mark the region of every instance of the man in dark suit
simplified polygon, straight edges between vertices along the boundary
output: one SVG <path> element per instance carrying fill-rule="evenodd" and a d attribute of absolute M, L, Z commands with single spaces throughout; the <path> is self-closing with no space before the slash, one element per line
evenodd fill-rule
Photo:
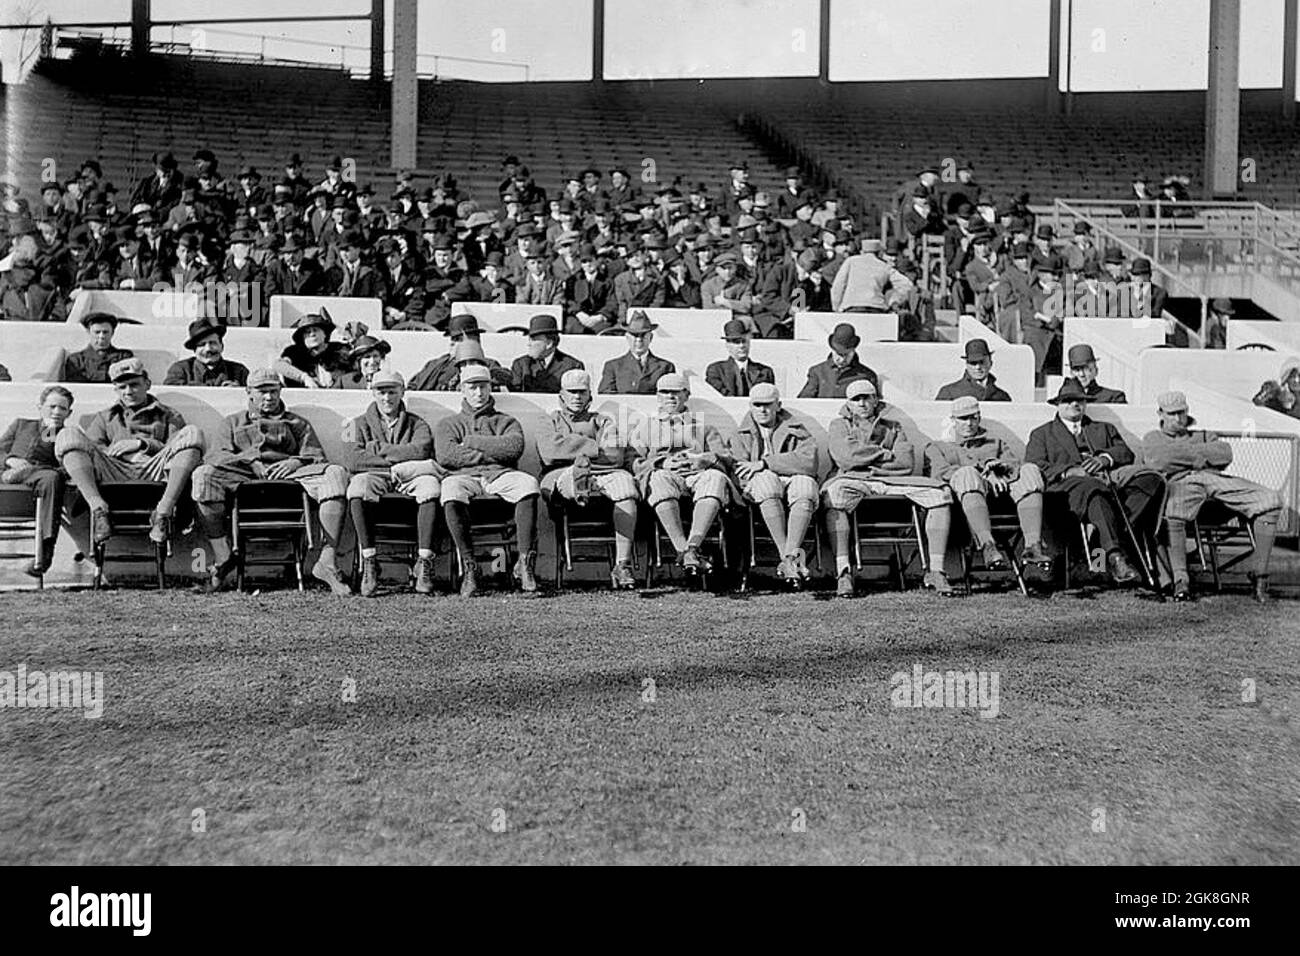
<path fill-rule="evenodd" d="M 540 314 L 530 318 L 528 334 L 529 340 L 528 353 L 513 361 L 511 371 L 513 380 L 512 391 L 559 394 L 561 387 L 561 379 L 565 372 L 577 369 L 585 372 L 585 366 L 580 360 L 559 350 L 560 335 L 557 321 L 552 315 Z"/>
<path fill-rule="evenodd" d="M 776 385 L 773 368 L 749 359 L 752 335 L 744 321 L 733 319 L 724 324 L 723 335 L 730 358 L 709 364 L 705 377 L 707 383 L 721 394 L 730 397 L 749 397 L 752 387 L 761 383 Z"/>
<path fill-rule="evenodd" d="M 649 350 L 656 324 L 651 323 L 644 311 L 633 311 L 626 326 L 626 339 L 629 349 L 627 354 L 608 361 L 604 366 L 598 390 L 600 394 L 655 394 L 657 381 L 664 375 L 675 373 L 675 364 L 654 355 Z"/>
<path fill-rule="evenodd" d="M 826 361 L 816 364 L 809 369 L 808 379 L 799 394 L 798 398 L 845 398 L 848 386 L 857 380 L 869 380 L 874 387 L 877 395 L 880 391 L 880 383 L 876 373 L 860 361 L 856 350 L 861 341 L 851 324 L 841 323 L 836 326 L 828 339 L 831 352 Z"/>
<path fill-rule="evenodd" d="M 133 357 L 132 350 L 115 347 L 112 341 L 120 321 L 118 317 L 109 312 L 89 312 L 80 320 L 87 333 L 89 343 L 85 349 L 69 354 L 65 359 L 60 380 L 69 383 L 109 383 L 109 369 L 113 364 Z"/>
<path fill-rule="evenodd" d="M 991 371 L 993 353 L 984 339 L 972 339 L 967 341 L 964 348 L 965 372 L 961 380 L 943 385 L 935 397 L 935 401 L 952 401 L 960 397 L 969 396 L 981 402 L 992 401 L 1010 402 L 1012 398 L 1007 392 L 996 385 L 996 380 Z"/>
<path fill-rule="evenodd" d="M 1164 480 L 1158 472 L 1133 466 L 1135 455 L 1112 424 L 1091 419 L 1084 412 L 1089 397 L 1076 380 L 1068 377 L 1051 403 L 1057 405 L 1057 417 L 1032 431 L 1027 442 L 1025 460 L 1037 466 L 1044 477 L 1047 493 L 1063 499 L 1074 519 L 1091 523 L 1096 527 L 1112 582 L 1123 587 L 1140 579 L 1126 552 L 1135 543 L 1126 541 L 1123 520 L 1115 505 L 1118 496 L 1139 536 L 1158 520 L 1156 504 L 1162 499 Z M 1116 494 L 1108 489 L 1113 484 Z"/>
<path fill-rule="evenodd" d="M 274 295 L 320 295 L 324 289 L 324 273 L 316 262 L 304 258 L 305 249 L 301 237 L 296 233 L 290 233 L 279 248 L 279 259 L 268 266 L 265 274 L 266 288 L 265 293 L 268 299 Z"/>
<path fill-rule="evenodd" d="M 1123 391 L 1100 386 L 1097 381 L 1098 374 L 1097 361 L 1091 345 L 1086 344 L 1077 344 L 1068 349 L 1067 362 L 1070 373 L 1083 389 L 1092 404 L 1122 404 L 1127 403 L 1126 395 Z"/>

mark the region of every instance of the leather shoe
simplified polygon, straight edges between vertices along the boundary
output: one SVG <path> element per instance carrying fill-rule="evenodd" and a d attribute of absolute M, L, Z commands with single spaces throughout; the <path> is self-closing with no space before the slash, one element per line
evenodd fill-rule
<path fill-rule="evenodd" d="M 1113 583 L 1118 586 L 1126 586 L 1137 582 L 1140 578 L 1138 571 L 1134 568 L 1122 552 L 1116 551 L 1111 554 L 1108 560 L 1108 567 Z"/>
<path fill-rule="evenodd" d="M 1268 581 L 1269 579 L 1267 575 L 1258 575 L 1253 572 L 1248 572 L 1248 579 L 1251 583 L 1253 599 L 1258 603 L 1263 604 L 1267 604 L 1271 603 L 1271 599 L 1268 589 Z"/>

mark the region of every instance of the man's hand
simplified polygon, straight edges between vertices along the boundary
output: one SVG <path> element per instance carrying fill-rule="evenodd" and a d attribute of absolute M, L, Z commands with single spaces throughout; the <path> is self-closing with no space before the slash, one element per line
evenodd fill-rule
<path fill-rule="evenodd" d="M 34 464 L 25 459 L 15 457 L 11 457 L 5 460 L 5 467 L 0 476 L 0 480 L 9 483 L 15 483 L 20 482 L 35 468 Z"/>
<path fill-rule="evenodd" d="M 124 438 L 113 442 L 108 448 L 106 453 L 109 457 L 120 458 L 141 450 L 145 447 L 144 441 L 137 438 Z"/>
<path fill-rule="evenodd" d="M 986 480 L 992 493 L 997 494 L 1003 494 L 1009 489 L 1009 482 L 1006 478 L 993 474 L 986 475 Z"/>
<path fill-rule="evenodd" d="M 742 461 L 736 464 L 736 470 L 738 477 L 745 481 L 752 479 L 754 475 L 766 469 L 765 462 L 761 461 Z"/>
<path fill-rule="evenodd" d="M 302 462 L 295 458 L 287 458 L 267 466 L 264 473 L 266 480 L 283 480 L 303 466 Z"/>
<path fill-rule="evenodd" d="M 1089 476 L 1089 473 L 1081 466 L 1072 466 L 1063 473 L 1062 477 L 1073 477 L 1080 478 Z"/>
<path fill-rule="evenodd" d="M 315 376 L 309 373 L 303 373 L 300 382 L 306 387 L 310 389 L 318 389 L 320 386 L 315 377 Z"/>
<path fill-rule="evenodd" d="M 427 459 L 404 461 L 391 465 L 390 474 L 393 479 L 404 482 L 423 475 L 434 475 L 434 469 L 432 461 Z"/>
<path fill-rule="evenodd" d="M 664 462 L 664 468 L 678 474 L 689 474 L 693 469 L 693 464 L 687 452 L 676 452 L 668 457 Z"/>
<path fill-rule="evenodd" d="M 1086 474 L 1090 475 L 1094 475 L 1107 470 L 1107 464 L 1103 459 L 1098 456 L 1085 456 L 1082 467 Z"/>
<path fill-rule="evenodd" d="M 605 323 L 605 316 L 599 313 L 595 314 L 591 314 L 579 312 L 577 318 L 584 328 L 591 329 L 596 329 Z"/>

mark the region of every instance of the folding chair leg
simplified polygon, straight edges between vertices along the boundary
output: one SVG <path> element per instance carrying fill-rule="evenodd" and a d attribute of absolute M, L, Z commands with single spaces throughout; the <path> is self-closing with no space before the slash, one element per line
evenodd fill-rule
<path fill-rule="evenodd" d="M 306 554 L 303 547 L 303 543 L 300 538 L 295 538 L 292 545 L 293 549 L 294 565 L 297 581 L 297 587 L 299 592 L 305 592 L 305 580 L 304 567 Z"/>
<path fill-rule="evenodd" d="M 93 590 L 98 591 L 102 588 L 104 560 L 106 548 L 104 544 L 99 543 L 94 545 L 92 550 L 95 563 L 95 572 L 93 580 Z"/>
<path fill-rule="evenodd" d="M 165 590 L 165 565 L 167 554 L 166 544 L 154 544 L 158 590 Z"/>
<path fill-rule="evenodd" d="M 1018 586 L 1022 596 L 1028 597 L 1029 595 L 1023 574 L 1023 565 L 1012 551 L 1008 558 L 1016 578 Z"/>
<path fill-rule="evenodd" d="M 245 585 L 245 553 L 241 542 L 241 547 L 235 551 L 236 563 L 236 591 L 243 593 Z"/>

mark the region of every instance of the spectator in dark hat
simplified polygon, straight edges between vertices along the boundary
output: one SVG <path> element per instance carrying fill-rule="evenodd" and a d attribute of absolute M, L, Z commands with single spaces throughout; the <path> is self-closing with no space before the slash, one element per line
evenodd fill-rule
<path fill-rule="evenodd" d="M 149 282 L 153 269 L 153 259 L 146 254 L 143 243 L 134 226 L 127 225 L 120 228 L 106 261 L 107 281 L 105 287 L 126 290 L 144 290 L 149 288 Z"/>
<path fill-rule="evenodd" d="M 109 383 L 109 368 L 115 363 L 134 357 L 132 350 L 116 347 L 113 343 L 113 338 L 120 321 L 114 314 L 102 311 L 86 313 L 80 320 L 89 340 L 86 349 L 66 355 L 60 380 L 69 383 Z"/>
<path fill-rule="evenodd" d="M 264 277 L 264 270 L 254 257 L 253 253 L 256 237 L 244 228 L 238 228 L 228 236 L 227 254 L 221 266 L 219 275 L 223 288 L 212 293 L 222 296 L 222 306 L 217 314 L 225 316 L 228 324 L 251 326 L 261 326 L 266 324 L 267 300 L 260 293 Z"/>
<path fill-rule="evenodd" d="M 1219 297 L 1210 300 L 1206 311 L 1205 328 L 1201 331 L 1205 348 L 1218 349 L 1226 349 L 1226 342 L 1227 324 L 1235 313 L 1234 306 L 1230 298 Z"/>
<path fill-rule="evenodd" d="M 738 319 L 733 319 L 724 324 L 722 337 L 730 357 L 707 365 L 705 377 L 706 382 L 721 394 L 730 397 L 749 397 L 752 387 L 764 383 L 775 385 L 775 372 L 770 366 L 751 360 L 750 355 L 752 332 L 744 322 Z"/>
<path fill-rule="evenodd" d="M 669 249 L 664 254 L 662 260 L 665 266 L 664 283 L 665 298 L 664 305 L 668 308 L 688 308 L 695 309 L 702 308 L 702 295 L 700 286 L 691 275 L 688 263 L 685 257 L 674 249 Z"/>
<path fill-rule="evenodd" d="M 1111 284 L 1116 286 L 1127 281 L 1125 266 L 1125 258 L 1123 252 L 1117 247 L 1112 247 L 1106 250 L 1102 260 L 1104 270 Z"/>
<path fill-rule="evenodd" d="M 172 206 L 179 201 L 183 187 L 183 178 L 179 171 L 176 159 L 170 152 L 164 153 L 159 152 L 152 155 L 153 172 L 136 184 L 131 195 L 131 205 L 143 203 L 149 205 L 159 216 L 166 215 Z"/>
<path fill-rule="evenodd" d="M 529 320 L 527 354 L 514 360 L 511 369 L 514 391 L 559 394 L 562 375 L 571 370 L 585 370 L 584 364 L 572 356 L 559 350 L 560 337 L 559 326 L 554 317 L 549 315 L 536 315 Z"/>
<path fill-rule="evenodd" d="M 565 332 L 571 334 L 598 333 L 616 324 L 618 320 L 618 306 L 613 281 L 604 275 L 595 245 L 589 243 L 581 245 L 578 252 L 579 271 L 570 277 L 565 286 Z"/>
<path fill-rule="evenodd" d="M 808 248 L 798 254 L 795 261 L 798 281 L 791 304 L 791 314 L 802 311 L 817 312 L 828 312 L 832 310 L 831 299 L 831 281 L 826 278 L 822 270 L 823 264 L 823 256 L 820 248 Z"/>
<path fill-rule="evenodd" d="M 336 327 L 326 312 L 302 315 L 293 325 L 293 343 L 282 351 L 280 359 L 274 367 L 288 387 L 301 386 L 309 388 L 341 388 L 344 375 L 353 369 L 348 347 L 342 343 L 329 341 Z"/>
<path fill-rule="evenodd" d="M 163 385 L 215 387 L 244 387 L 250 374 L 246 366 L 223 358 L 226 327 L 219 319 L 208 317 L 198 319 L 190 323 L 185 347 L 195 353 L 193 358 L 176 362 L 168 369 Z"/>
<path fill-rule="evenodd" d="M 1067 364 L 1070 374 L 1079 384 L 1092 404 L 1122 404 L 1128 402 L 1125 393 L 1120 390 L 1103 387 L 1098 382 L 1098 364 L 1093 348 L 1087 344 L 1076 344 L 1069 349 L 1067 356 Z"/>
<path fill-rule="evenodd" d="M 391 344 L 368 334 L 362 334 L 349 344 L 349 358 L 354 369 L 343 375 L 340 387 L 345 390 L 365 390 L 371 388 L 374 376 L 383 370 L 386 357 L 391 351 Z"/>
<path fill-rule="evenodd" d="M 957 163 L 956 170 L 957 181 L 947 195 L 944 204 L 943 210 L 950 215 L 954 214 L 959 207 L 965 204 L 975 207 L 980 200 L 983 192 L 982 187 L 975 181 L 973 165 L 969 160 L 962 160 Z"/>
<path fill-rule="evenodd" d="M 319 295 L 324 293 L 324 275 L 318 263 L 313 259 L 305 259 L 306 248 L 300 233 L 290 232 L 285 238 L 278 252 L 278 258 L 266 268 L 265 276 L 266 286 L 265 293 L 268 298 L 273 295 Z"/>
<path fill-rule="evenodd" d="M 727 251 L 717 256 L 712 261 L 713 273 L 704 279 L 700 287 L 701 299 L 705 308 L 724 308 L 730 310 L 733 317 L 742 320 L 753 334 L 759 334 L 759 329 L 752 316 L 754 301 L 752 282 L 747 272 L 741 268 L 740 260 L 734 252 Z"/>
<path fill-rule="evenodd" d="M 238 171 L 237 184 L 232 191 L 235 207 L 241 211 L 255 215 L 258 209 L 268 201 L 267 194 L 261 185 L 262 176 L 254 166 L 244 166 Z"/>
<path fill-rule="evenodd" d="M 984 339 L 970 339 L 965 343 L 964 350 L 965 371 L 961 379 L 942 386 L 935 397 L 935 401 L 951 401 L 964 396 L 973 398 L 981 402 L 1012 402 L 1011 395 L 996 385 L 996 378 L 991 372 L 993 353 Z"/>
<path fill-rule="evenodd" d="M 444 328 L 450 315 L 451 299 L 450 293 L 462 280 L 464 273 L 454 265 L 452 240 L 447 235 L 439 235 L 431 242 L 431 261 L 426 267 L 422 275 L 425 314 L 424 319 L 425 324 L 439 330 Z"/>
<path fill-rule="evenodd" d="M 676 371 L 674 363 L 654 355 L 650 350 L 654 331 L 658 326 L 651 322 L 644 311 L 633 310 L 624 326 L 629 352 L 605 363 L 598 389 L 599 394 L 654 394 L 659 377 Z"/>
<path fill-rule="evenodd" d="M 1021 340 L 1033 349 L 1035 361 L 1035 383 L 1038 388 L 1044 386 L 1046 374 L 1059 369 L 1062 326 L 1065 310 L 1064 293 L 1060 284 L 1062 265 L 1060 259 L 1052 258 L 1038 266 L 1034 272 L 1035 280 L 1030 288 L 1030 302 L 1021 312 Z"/>
<path fill-rule="evenodd" d="M 617 210 L 634 199 L 634 192 L 631 185 L 631 177 L 627 169 L 621 166 L 617 166 L 610 169 L 609 173 L 611 185 L 606 195 L 611 208 Z"/>
<path fill-rule="evenodd" d="M 665 295 L 662 277 L 647 264 L 644 253 L 638 249 L 630 249 L 626 259 L 627 269 L 614 278 L 614 287 L 618 310 L 618 322 L 625 325 L 630 310 L 663 306 Z"/>
<path fill-rule="evenodd" d="M 185 232 L 178 237 L 174 251 L 169 259 L 156 263 L 154 271 L 150 278 L 150 286 L 155 289 L 167 288 L 179 292 L 201 288 L 213 275 L 213 270 L 202 256 L 201 241 L 195 232 Z"/>
<path fill-rule="evenodd" d="M 523 304 L 538 305 L 562 305 L 564 300 L 564 284 L 550 273 L 547 268 L 547 261 L 539 247 L 532 247 L 525 257 L 525 265 L 526 269 L 523 281 L 516 290 L 516 301 Z"/>
<path fill-rule="evenodd" d="M 942 214 L 939 209 L 934 190 L 918 184 L 913 189 L 908 202 L 902 209 L 900 220 L 900 234 L 898 238 L 908 240 L 917 251 L 924 235 L 944 235 L 945 228 Z"/>
<path fill-rule="evenodd" d="M 494 359 L 482 357 L 481 330 L 474 316 L 467 314 L 458 314 L 450 318 L 445 331 L 451 347 L 446 354 L 430 360 L 410 380 L 408 389 L 418 391 L 455 391 L 459 386 L 459 373 L 457 349 L 464 345 L 472 345 L 479 349 L 475 361 L 488 367 L 493 388 L 510 387 L 513 382 L 513 374 Z"/>
<path fill-rule="evenodd" d="M 1151 261 L 1144 257 L 1135 257 L 1130 265 L 1130 274 L 1128 296 L 1134 317 L 1150 318 L 1163 321 L 1167 292 L 1163 287 L 1153 282 Z M 1187 345 L 1185 332 L 1181 327 L 1172 326 L 1166 337 L 1167 344 L 1183 347 Z M 1178 342 L 1179 336 L 1184 341 Z"/>
<path fill-rule="evenodd" d="M 814 191 L 804 183 L 803 176 L 799 168 L 794 165 L 785 170 L 784 186 L 776 196 L 776 216 L 781 219 L 790 219 L 795 217 L 795 211 L 801 206 L 807 204 L 811 206 L 815 201 Z"/>
<path fill-rule="evenodd" d="M 827 360 L 809 368 L 807 381 L 799 394 L 799 398 L 845 398 L 848 386 L 853 382 L 864 379 L 871 382 L 878 394 L 880 390 L 879 379 L 875 372 L 860 361 L 856 350 L 861 341 L 851 324 L 841 323 L 836 326 L 827 340 L 831 350 Z"/>
<path fill-rule="evenodd" d="M 378 272 L 362 260 L 365 243 L 363 233 L 354 229 L 344 233 L 338 242 L 339 254 L 334 265 L 327 270 L 324 283 L 327 293 L 341 297 L 364 298 L 382 298 L 382 281 Z"/>
<path fill-rule="evenodd" d="M 516 301 L 516 291 L 514 285 L 505 277 L 504 256 L 498 250 L 488 253 L 477 274 L 471 275 L 467 273 L 448 296 L 454 301 L 512 303 Z"/>
<path fill-rule="evenodd" d="M 13 252 L 9 271 L 0 273 L 0 318 L 12 321 L 52 321 L 61 322 L 66 320 L 65 298 L 56 290 L 42 285 L 33 259 L 25 253 Z M 84 255 L 84 237 L 82 248 Z"/>
<path fill-rule="evenodd" d="M 301 209 L 307 204 L 312 187 L 308 180 L 303 176 L 303 164 L 299 153 L 294 152 L 286 160 L 284 164 L 284 175 L 279 184 L 287 188 L 287 199 L 294 206 Z"/>
<path fill-rule="evenodd" d="M 397 238 L 386 237 L 379 242 L 376 250 L 380 263 L 381 295 L 384 311 L 384 328 L 393 328 L 405 323 L 423 323 L 424 310 L 423 299 L 423 288 L 413 263 L 404 251 L 401 243 Z"/>

